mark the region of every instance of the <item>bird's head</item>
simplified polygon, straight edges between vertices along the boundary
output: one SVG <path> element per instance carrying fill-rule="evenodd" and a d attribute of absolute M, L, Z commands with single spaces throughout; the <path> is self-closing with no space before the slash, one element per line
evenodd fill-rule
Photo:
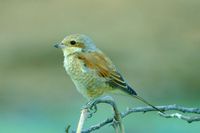
<path fill-rule="evenodd" d="M 64 55 L 68 55 L 78 52 L 83 52 L 92 51 L 96 49 L 96 46 L 95 45 L 89 37 L 85 35 L 81 34 L 71 34 L 73 35 L 69 35 L 64 38 L 61 42 L 61 43 L 54 45 L 56 48 L 61 48 L 63 51 Z"/>

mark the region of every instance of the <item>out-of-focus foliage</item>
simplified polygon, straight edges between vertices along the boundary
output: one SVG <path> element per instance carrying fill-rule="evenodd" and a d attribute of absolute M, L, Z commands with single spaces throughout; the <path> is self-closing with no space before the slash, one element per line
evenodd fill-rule
<path fill-rule="evenodd" d="M 173 104 L 178 104 L 192 107 L 194 106 L 198 107 L 200 99 L 200 35 L 200 1 L 196 0 L 119 0 L 85 0 L 81 1 L 73 0 L 60 0 L 56 1 L 50 0 L 1 0 L 0 3 L 0 133 L 63 133 L 65 128 L 70 123 L 74 129 L 79 117 L 79 109 L 86 101 L 76 90 L 70 79 L 66 74 L 62 66 L 63 57 L 61 51 L 53 48 L 53 44 L 59 42 L 66 35 L 73 33 L 82 33 L 91 36 L 98 47 L 102 49 L 106 54 L 110 56 L 128 81 L 132 84 L 140 95 L 149 101 L 156 105 Z M 148 133 L 161 133 L 168 132 L 175 133 L 179 132 L 184 133 L 197 133 L 200 129 L 199 123 L 188 124 L 184 121 L 160 118 L 156 113 L 149 113 L 147 114 L 133 114 L 123 120 L 127 132 Z M 96 115 L 87 121 L 87 126 L 98 122 L 112 115 L 109 107 L 105 105 L 101 105 Z M 126 107 L 141 106 L 145 104 L 133 99 L 122 96 L 114 96 L 122 112 Z M 113 131 L 111 127 L 106 127 L 96 132 L 109 132 Z"/>

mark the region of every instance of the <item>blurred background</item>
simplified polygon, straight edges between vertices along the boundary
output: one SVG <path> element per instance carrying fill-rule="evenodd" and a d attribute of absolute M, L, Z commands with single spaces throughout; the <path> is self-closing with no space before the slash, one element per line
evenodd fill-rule
<path fill-rule="evenodd" d="M 75 129 L 80 115 L 80 109 L 87 101 L 76 91 L 75 87 L 70 79 L 66 74 L 63 67 L 63 56 L 61 50 L 55 49 L 52 44 L 60 42 L 65 36 L 74 33 L 82 33 L 91 37 L 99 48 L 103 50 L 113 61 L 131 85 L 135 88 L 139 95 L 155 105 L 177 104 L 189 107 L 200 107 L 200 14 L 200 1 L 196 0 L 118 0 L 86 0 L 82 1 L 72 0 L 45 0 L 41 1 L 37 0 L 0 0 L 0 133 L 64 133 L 66 126 L 71 124 L 71 129 Z M 179 132 L 184 133 L 197 133 L 200 129 L 200 122 L 189 124 L 187 122 L 175 119 L 166 119 L 161 117 L 155 112 L 144 113 L 135 113 L 130 115 L 123 120 L 127 133 L 133 132 L 142 133 L 169 133 L 175 133 Z M 109 105 L 99 105 L 98 111 L 92 118 L 87 121 L 86 127 L 99 122 L 112 115 Z M 127 107 L 146 106 L 140 101 L 122 96 L 114 96 L 121 112 L 125 111 Z M 106 126 L 95 132 L 97 133 L 114 132 L 111 126 Z"/>

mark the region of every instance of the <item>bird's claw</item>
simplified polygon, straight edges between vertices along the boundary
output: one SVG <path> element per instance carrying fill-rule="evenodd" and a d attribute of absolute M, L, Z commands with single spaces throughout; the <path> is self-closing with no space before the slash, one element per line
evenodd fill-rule
<path fill-rule="evenodd" d="M 93 107 L 89 109 L 88 118 L 91 118 L 93 114 L 95 114 L 97 111 L 97 106 L 95 105 L 93 106 L 91 106 Z"/>
<path fill-rule="evenodd" d="M 94 105 L 94 101 L 91 101 L 87 102 L 84 106 L 83 104 L 82 109 L 91 109 Z"/>
<path fill-rule="evenodd" d="M 83 108 L 81 109 L 87 109 L 88 111 L 88 118 L 91 118 L 93 114 L 97 112 L 97 104 L 96 106 L 95 101 L 90 101 L 81 107 Z"/>

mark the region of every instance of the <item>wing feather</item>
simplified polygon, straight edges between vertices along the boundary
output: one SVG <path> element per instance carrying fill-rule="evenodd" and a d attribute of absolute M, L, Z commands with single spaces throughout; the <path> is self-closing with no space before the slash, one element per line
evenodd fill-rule
<path fill-rule="evenodd" d="M 78 58 L 82 60 L 84 62 L 85 66 L 96 71 L 98 76 L 106 79 L 107 80 L 106 83 L 108 83 L 111 87 L 115 88 L 119 88 L 125 92 L 126 92 L 132 95 L 137 95 L 135 91 L 127 84 L 122 76 L 117 70 L 115 66 L 113 64 L 110 59 L 105 56 L 101 51 L 99 51 L 97 52 L 79 53 L 78 56 Z"/>

